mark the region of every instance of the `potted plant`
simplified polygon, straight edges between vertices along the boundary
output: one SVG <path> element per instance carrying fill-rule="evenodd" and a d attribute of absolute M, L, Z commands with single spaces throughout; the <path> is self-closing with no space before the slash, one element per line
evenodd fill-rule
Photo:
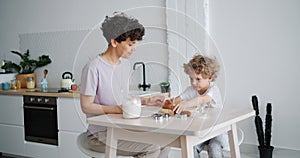
<path fill-rule="evenodd" d="M 271 133 L 272 121 L 272 117 L 271 113 L 272 111 L 272 107 L 271 103 L 267 103 L 266 110 L 267 111 L 265 119 L 265 131 L 263 131 L 262 119 L 260 118 L 259 113 L 258 100 L 256 96 L 252 96 L 252 101 L 253 107 L 256 112 L 255 121 L 256 130 L 259 144 L 258 148 L 259 150 L 260 158 L 272 158 L 272 155 L 274 147 L 272 146 L 271 145 Z"/>
<path fill-rule="evenodd" d="M 168 82 L 162 82 L 160 83 L 161 91 L 162 93 L 166 93 L 170 91 L 169 87 L 170 89 L 170 83 Z"/>
<path fill-rule="evenodd" d="M 38 57 L 38 60 L 31 59 L 29 58 L 30 54 L 28 48 L 27 51 L 24 53 L 23 54 L 17 51 L 11 51 L 11 53 L 15 54 L 19 56 L 20 56 L 21 60 L 19 64 L 13 63 L 14 62 L 6 63 L 0 68 L 5 69 L 11 69 L 18 73 L 19 74 L 15 77 L 21 82 L 21 86 L 22 88 L 26 87 L 26 81 L 27 77 L 33 77 L 35 82 L 36 78 L 36 76 L 34 72 L 37 68 L 42 67 L 51 63 L 52 62 L 49 56 L 47 55 L 42 55 Z"/>

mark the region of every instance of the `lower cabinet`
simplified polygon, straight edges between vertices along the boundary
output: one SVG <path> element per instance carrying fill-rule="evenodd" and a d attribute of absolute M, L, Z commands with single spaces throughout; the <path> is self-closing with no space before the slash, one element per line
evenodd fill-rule
<path fill-rule="evenodd" d="M 23 126 L 24 125 L 23 116 L 23 98 L 22 96 L 6 95 L 0 95 L 0 124 L 4 124 L 13 125 Z"/>
<path fill-rule="evenodd" d="M 51 158 L 58 157 L 58 154 L 59 146 L 51 145 L 40 143 L 25 141 L 24 142 L 25 154 L 22 155 L 25 156 L 36 158 Z"/>
<path fill-rule="evenodd" d="M 86 131 L 87 129 L 86 118 L 85 114 L 81 111 L 80 100 L 77 98 L 58 98 L 58 117 L 59 139 L 59 157 L 62 158 L 68 157 L 77 158 L 87 158 L 80 150 L 77 145 L 77 136 L 81 133 Z"/>
<path fill-rule="evenodd" d="M 6 153 L 10 153 L 19 155 L 23 155 L 25 150 L 24 149 L 24 126 L 23 121 L 22 96 L 6 95 L 0 95 L 0 148 L 0 152 Z"/>
<path fill-rule="evenodd" d="M 0 132 L 1 130 L 0 139 L 0 152 L 10 154 L 36 158 L 65 158 L 69 157 L 74 158 L 89 158 L 81 152 L 77 146 L 77 137 L 80 133 L 73 132 L 59 131 L 59 144 L 58 146 L 39 143 L 27 141 L 24 140 L 24 129 L 23 127 L 7 125 L 0 125 Z"/>
<path fill-rule="evenodd" d="M 17 95 L 0 95 L 0 139 L 0 152 L 6 154 L 18 155 L 23 156 L 37 158 L 64 158 L 68 157 L 77 158 L 83 158 L 87 157 L 82 153 L 77 146 L 76 140 L 78 135 L 86 130 L 87 125 L 86 123 L 85 114 L 82 113 L 81 108 L 79 102 L 79 98 L 58 98 L 57 102 L 58 110 L 58 115 L 59 146 L 40 143 L 25 141 L 24 128 L 23 100 L 23 96 Z"/>
<path fill-rule="evenodd" d="M 85 131 L 87 130 L 86 115 L 82 112 L 79 98 L 58 98 L 58 103 L 57 101 L 58 107 L 58 127 L 60 131 L 65 131 L 76 132 L 80 133 Z"/>
<path fill-rule="evenodd" d="M 7 153 L 9 153 L 17 155 L 24 155 L 25 151 L 24 146 L 24 128 L 20 126 L 0 124 L 0 152 Z"/>

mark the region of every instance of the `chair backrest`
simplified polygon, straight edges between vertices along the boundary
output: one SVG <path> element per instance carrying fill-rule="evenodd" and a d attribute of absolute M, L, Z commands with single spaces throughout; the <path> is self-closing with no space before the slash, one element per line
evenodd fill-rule
<path fill-rule="evenodd" d="M 241 128 L 237 127 L 238 141 L 238 145 L 241 145 L 242 141 L 243 143 L 244 137 L 244 133 Z M 230 147 L 228 146 L 226 147 L 224 147 L 223 150 L 228 151 L 230 151 Z"/>

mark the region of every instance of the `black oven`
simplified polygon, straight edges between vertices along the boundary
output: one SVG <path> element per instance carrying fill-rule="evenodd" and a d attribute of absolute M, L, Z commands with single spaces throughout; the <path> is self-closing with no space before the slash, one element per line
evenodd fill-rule
<path fill-rule="evenodd" d="M 57 111 L 57 98 L 55 97 L 32 96 L 23 96 L 24 102 L 24 125 L 25 139 L 26 141 L 30 141 L 48 144 L 57 145 L 58 145 L 58 134 Z"/>

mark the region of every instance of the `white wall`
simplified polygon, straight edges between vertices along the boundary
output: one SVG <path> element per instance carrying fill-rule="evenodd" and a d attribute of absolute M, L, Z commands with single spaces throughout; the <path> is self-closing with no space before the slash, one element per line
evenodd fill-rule
<path fill-rule="evenodd" d="M 298 122 L 300 118 L 299 113 L 300 109 L 298 97 L 299 97 L 300 79 L 299 67 L 300 49 L 300 9 L 300 0 L 288 0 L 284 1 L 278 0 L 225 0 L 227 1 L 211 0 L 209 5 L 210 13 L 210 30 L 211 36 L 218 48 L 224 62 L 226 77 L 226 83 L 225 106 L 251 106 L 250 99 L 252 95 L 256 94 L 259 98 L 261 108 L 264 108 L 267 102 L 273 103 L 273 131 L 272 144 L 277 147 L 287 148 L 300 150 L 299 137 L 300 127 Z M 257 144 L 257 139 L 254 126 L 254 118 L 243 122 L 240 124 L 246 132 L 246 138 L 245 142 L 251 144 Z M 261 109 L 263 119 L 265 109 Z"/>
<path fill-rule="evenodd" d="M 0 16 L 1 22 L 0 26 L 1 44 L 0 50 L 1 54 L 6 53 L 13 49 L 18 49 L 19 45 L 18 40 L 18 34 L 23 33 L 48 32 L 54 31 L 71 30 L 90 29 L 103 20 L 105 15 L 110 15 L 115 11 L 127 11 L 133 13 L 138 10 L 140 13 L 132 16 L 137 17 L 141 22 L 147 26 L 152 25 L 157 25 L 161 23 L 164 17 L 158 19 L 153 17 L 150 19 L 145 10 L 142 13 L 140 7 L 158 6 L 159 7 L 164 6 L 165 1 L 149 1 L 129 0 L 121 3 L 117 0 L 89 0 L 88 2 L 80 0 L 62 0 L 64 1 L 56 0 L 52 1 L 42 0 L 37 1 L 33 0 L 21 1 L 23 0 L 0 0 Z M 147 19 L 142 17 L 147 16 Z"/>
<path fill-rule="evenodd" d="M 77 0 L 55 0 L 51 1 L 43 0 L 39 1 L 33 0 L 21 1 L 23 0 L 0 0 L 0 60 L 7 59 L 18 63 L 20 58 L 10 53 L 11 50 L 18 50 L 25 51 L 28 47 L 31 51 L 31 56 L 34 58 L 42 54 L 48 54 L 54 59 L 51 64 L 36 71 L 38 81 L 42 76 L 42 69 L 46 68 L 49 69 L 49 78 L 48 82 L 50 87 L 60 87 L 61 74 L 65 71 L 70 71 L 74 73 L 80 74 L 81 69 L 73 65 L 84 65 L 81 63 L 77 64 L 74 58 L 77 54 L 77 49 L 71 48 L 63 48 L 64 43 L 70 45 L 73 39 L 69 41 L 63 41 L 69 35 L 67 31 L 72 31 L 98 29 L 97 25 L 102 22 L 106 15 L 111 15 L 115 11 L 123 11 L 132 16 L 136 17 L 146 27 L 146 34 L 144 40 L 138 43 L 138 47 L 131 59 L 132 62 L 139 61 L 144 61 L 147 65 L 147 83 L 151 83 L 153 87 L 158 86 L 159 82 L 167 80 L 167 51 L 165 29 L 165 19 L 163 6 L 165 6 L 165 0 L 148 1 L 130 0 L 125 1 L 111 0 L 91 0 L 87 1 Z M 137 86 L 137 84 L 142 82 L 140 67 L 134 74 L 133 86 Z M 98 38 L 104 42 L 99 44 L 99 51 L 105 50 L 106 44 L 102 36 L 102 32 L 99 31 Z M 81 50 L 81 53 L 94 54 L 95 57 L 99 52 L 85 52 Z M 52 47 L 55 43 L 60 44 L 59 49 Z M 80 75 L 75 75 L 77 83 L 80 79 Z M 86 62 L 84 58 L 78 62 Z M 155 77 L 158 72 L 162 76 Z M 20 42 L 19 36 L 23 38 Z M 47 41 L 47 37 L 52 40 Z M 78 39 L 73 41 L 78 43 Z M 72 46 L 76 46 L 74 42 Z M 56 39 L 61 41 L 55 41 Z M 48 46 L 46 42 L 49 42 Z"/>

